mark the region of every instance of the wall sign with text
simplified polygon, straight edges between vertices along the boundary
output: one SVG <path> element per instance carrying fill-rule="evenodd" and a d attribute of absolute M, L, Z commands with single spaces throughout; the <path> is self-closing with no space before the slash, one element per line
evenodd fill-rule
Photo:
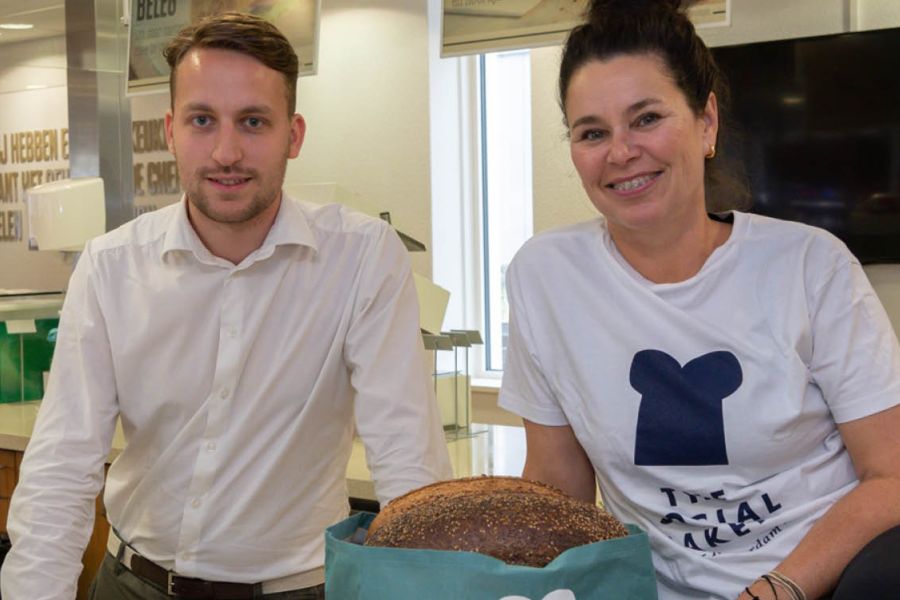
<path fill-rule="evenodd" d="M 69 157 L 68 128 L 51 129 L 0 131 L 0 242 L 22 242 L 24 238 L 24 192 L 29 188 L 60 179 L 68 178 L 69 174 L 68 161 Z"/>
<path fill-rule="evenodd" d="M 171 38 L 184 26 L 206 16 L 232 10 L 248 12 L 273 22 L 290 41 L 300 59 L 300 75 L 310 75 L 316 73 L 318 29 L 321 0 L 131 0 L 129 44 L 128 90 L 129 94 L 160 91 L 168 86 L 169 68 L 162 53 Z"/>

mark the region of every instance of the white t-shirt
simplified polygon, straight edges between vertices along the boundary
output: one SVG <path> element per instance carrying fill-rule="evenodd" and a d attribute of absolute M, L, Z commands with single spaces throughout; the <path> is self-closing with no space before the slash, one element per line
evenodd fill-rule
<path fill-rule="evenodd" d="M 821 229 L 735 211 L 732 234 L 693 278 L 674 284 L 653 284 L 630 267 L 616 250 L 602 218 L 537 235 L 520 250 L 509 269 L 510 334 L 500 406 L 543 425 L 570 425 L 593 463 L 606 506 L 619 518 L 638 525 L 650 533 L 661 599 L 715 598 L 732 599 L 751 581 L 781 561 L 832 504 L 858 484 L 855 472 L 835 425 L 894 407 L 900 398 L 900 347 L 886 315 L 858 262 L 840 241 Z"/>

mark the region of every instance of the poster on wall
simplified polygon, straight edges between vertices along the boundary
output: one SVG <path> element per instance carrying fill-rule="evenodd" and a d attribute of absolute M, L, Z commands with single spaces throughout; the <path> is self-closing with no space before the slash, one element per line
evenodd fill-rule
<path fill-rule="evenodd" d="M 443 0 L 442 39 L 442 56 L 446 57 L 562 44 L 571 29 L 583 22 L 589 0 Z M 688 15 L 697 27 L 725 26 L 730 24 L 730 0 L 698 0 L 688 10 Z"/>
<path fill-rule="evenodd" d="M 6 94 L 4 98 L 4 110 L 0 112 L 0 244 L 26 245 L 25 226 L 25 199 L 27 189 L 46 183 L 69 177 L 69 143 L 66 104 L 66 87 L 54 87 L 38 90 L 28 90 Z"/>
<path fill-rule="evenodd" d="M 64 263 L 61 253 L 29 250 L 28 242 L 29 238 L 26 195 L 29 188 L 70 177 L 67 90 L 65 86 L 53 86 L 48 88 L 14 90 L 3 94 L 3 108 L 0 112 L 0 265 L 0 289 L 22 289 L 55 290 L 63 289 L 71 272 L 71 265 Z M 6 80 L 15 86 L 19 81 L 26 81 L 38 68 L 27 65 L 21 68 L 21 80 Z"/>
<path fill-rule="evenodd" d="M 181 198 L 181 189 L 177 164 L 166 143 L 163 115 L 169 107 L 169 93 L 135 95 L 131 99 L 133 175 L 134 194 L 133 201 L 135 215 L 150 212 L 177 201 Z"/>
<path fill-rule="evenodd" d="M 247 12 L 272 21 L 289 40 L 297 53 L 300 63 L 300 75 L 311 75 L 316 73 L 318 29 L 321 0 L 131 0 L 129 45 L 128 94 L 157 92 L 168 88 L 169 68 L 162 53 L 168 43 L 182 27 L 206 16 L 232 10 Z"/>

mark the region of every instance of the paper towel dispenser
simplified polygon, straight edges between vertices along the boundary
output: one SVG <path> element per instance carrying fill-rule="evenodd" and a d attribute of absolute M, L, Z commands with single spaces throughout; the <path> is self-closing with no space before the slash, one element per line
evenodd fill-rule
<path fill-rule="evenodd" d="M 80 251 L 88 240 L 104 233 L 106 229 L 106 218 L 104 188 L 103 180 L 99 176 L 58 180 L 31 188 L 25 191 L 28 228 L 29 248 L 36 250 Z"/>

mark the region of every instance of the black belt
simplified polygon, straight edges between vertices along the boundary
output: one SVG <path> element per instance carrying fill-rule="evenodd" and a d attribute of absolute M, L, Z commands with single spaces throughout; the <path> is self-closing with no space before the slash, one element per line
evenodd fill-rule
<path fill-rule="evenodd" d="M 177 575 L 144 557 L 122 540 L 115 530 L 111 528 L 107 544 L 107 551 L 126 568 L 142 579 L 154 584 L 171 596 L 187 600 L 251 600 L 269 594 L 306 589 L 319 586 L 324 581 L 324 569 L 318 568 L 289 576 L 252 584 L 229 582 L 210 581 Z"/>
<path fill-rule="evenodd" d="M 261 583 L 249 584 L 242 583 L 210 581 L 194 578 L 179 576 L 170 571 L 137 554 L 131 556 L 130 565 L 125 564 L 135 575 L 155 584 L 165 590 L 169 595 L 188 600 L 251 600 L 255 598 L 260 598 L 263 594 Z"/>

